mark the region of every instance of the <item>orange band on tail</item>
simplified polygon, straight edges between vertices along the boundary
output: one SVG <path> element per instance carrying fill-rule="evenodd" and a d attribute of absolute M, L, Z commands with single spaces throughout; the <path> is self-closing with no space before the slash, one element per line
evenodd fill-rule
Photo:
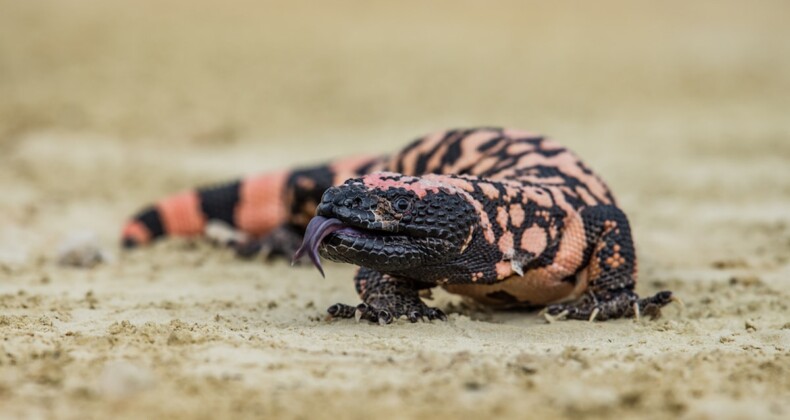
<path fill-rule="evenodd" d="M 201 210 L 200 203 L 197 192 L 193 191 L 189 191 L 165 199 L 159 202 L 156 206 L 159 212 L 165 232 L 169 235 L 195 235 L 202 234 L 204 230 L 206 222 L 205 217 Z"/>
<path fill-rule="evenodd" d="M 141 221 L 130 221 L 125 226 L 122 233 L 122 238 L 127 242 L 127 246 L 141 245 L 147 243 L 151 240 L 151 234 L 148 229 Z"/>
<path fill-rule="evenodd" d="M 264 235 L 287 220 L 288 214 L 288 207 L 285 202 L 285 188 L 287 180 L 288 172 L 280 171 L 256 176 L 242 181 L 239 203 L 236 207 L 234 216 L 236 225 L 238 229 L 256 236 Z"/>

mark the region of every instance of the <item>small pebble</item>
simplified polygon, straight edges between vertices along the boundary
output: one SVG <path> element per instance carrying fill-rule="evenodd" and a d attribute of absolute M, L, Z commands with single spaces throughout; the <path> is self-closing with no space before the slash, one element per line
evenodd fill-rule
<path fill-rule="evenodd" d="M 204 230 L 205 236 L 210 240 L 221 245 L 229 245 L 245 243 L 249 239 L 247 235 L 240 231 L 221 221 L 212 220 L 208 222 Z"/>
<path fill-rule="evenodd" d="M 106 363 L 99 377 L 97 386 L 100 394 L 116 399 L 122 399 L 130 397 L 152 387 L 155 381 L 153 374 L 146 368 L 129 362 L 117 360 Z"/>
<path fill-rule="evenodd" d="M 110 260 L 110 253 L 101 248 L 99 241 L 95 233 L 91 232 L 80 232 L 69 235 L 59 246 L 57 259 L 60 265 L 84 268 L 91 268 L 99 264 Z"/>

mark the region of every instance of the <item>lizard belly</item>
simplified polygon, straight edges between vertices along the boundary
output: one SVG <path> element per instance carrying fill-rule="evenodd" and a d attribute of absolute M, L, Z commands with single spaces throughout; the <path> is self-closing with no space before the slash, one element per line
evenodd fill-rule
<path fill-rule="evenodd" d="M 493 306 L 542 306 L 554 303 L 578 299 L 586 290 L 588 285 L 586 271 L 584 270 L 574 277 L 572 282 L 569 278 L 564 279 L 546 270 L 529 270 L 522 276 L 514 275 L 494 284 L 477 284 L 473 283 L 459 284 L 447 284 L 443 286 L 449 292 L 466 296 L 485 304 Z"/>

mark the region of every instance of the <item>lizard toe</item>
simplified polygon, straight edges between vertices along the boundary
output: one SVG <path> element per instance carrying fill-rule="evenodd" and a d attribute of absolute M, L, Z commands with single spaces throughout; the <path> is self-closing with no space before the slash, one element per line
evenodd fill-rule
<path fill-rule="evenodd" d="M 340 303 L 337 303 L 327 308 L 327 313 L 331 316 L 335 318 L 350 318 L 354 317 L 355 312 L 357 308 L 356 307 Z"/>

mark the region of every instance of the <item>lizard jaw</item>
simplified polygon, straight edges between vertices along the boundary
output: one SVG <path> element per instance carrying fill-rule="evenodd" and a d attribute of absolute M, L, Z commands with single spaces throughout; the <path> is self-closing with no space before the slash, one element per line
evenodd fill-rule
<path fill-rule="evenodd" d="M 375 239 L 376 236 L 382 235 L 386 236 L 388 232 L 369 231 L 351 226 L 336 218 L 329 218 L 321 216 L 314 216 L 307 226 L 302 245 L 297 250 L 294 255 L 292 260 L 292 264 L 301 258 L 306 254 L 316 267 L 323 277 L 325 277 L 319 254 L 319 250 L 325 238 L 334 232 L 343 233 L 346 237 Z"/>
<path fill-rule="evenodd" d="M 307 255 L 324 277 L 320 256 L 324 256 L 330 260 L 355 264 L 371 268 L 400 267 L 405 263 L 412 263 L 422 261 L 423 250 L 416 244 L 427 239 L 421 238 L 414 239 L 404 235 L 394 234 L 388 231 L 372 230 L 350 225 L 338 219 L 319 216 L 315 216 L 308 224 L 301 247 L 295 252 L 293 262 Z"/>

